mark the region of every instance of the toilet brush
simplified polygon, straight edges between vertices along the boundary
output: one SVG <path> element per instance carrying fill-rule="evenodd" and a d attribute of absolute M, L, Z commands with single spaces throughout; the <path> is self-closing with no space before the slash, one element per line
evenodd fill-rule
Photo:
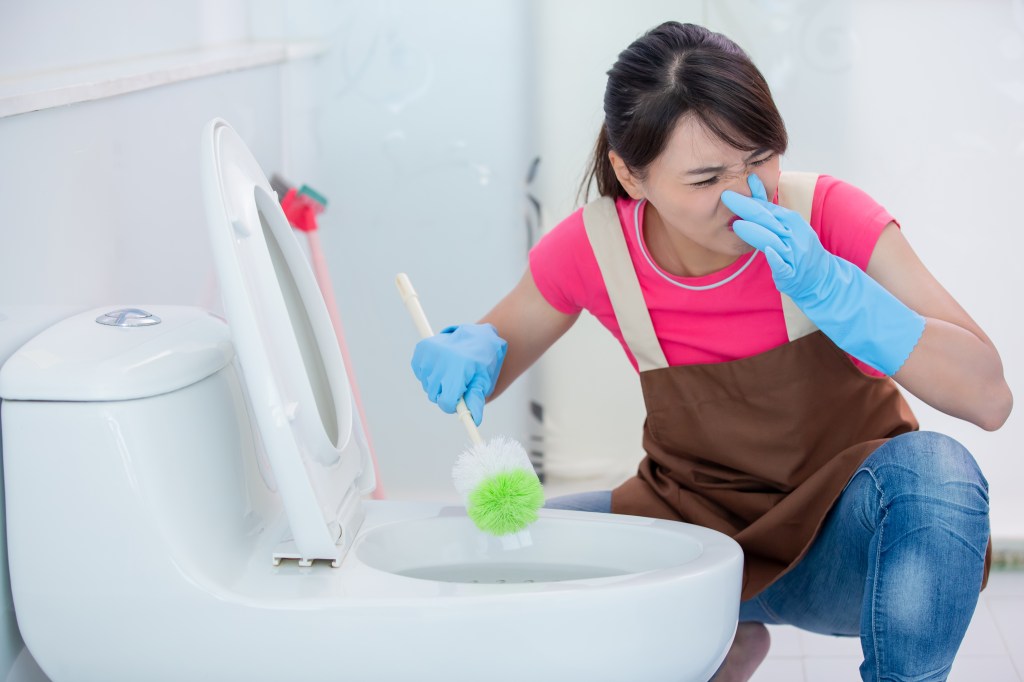
<path fill-rule="evenodd" d="M 497 536 L 511 535 L 523 530 L 538 518 L 538 510 L 544 503 L 543 489 L 523 446 L 515 440 L 505 437 L 498 437 L 486 442 L 482 438 L 462 397 L 455 409 L 473 445 L 459 455 L 452 473 L 455 486 L 465 501 L 468 515 L 479 529 Z M 422 338 L 431 337 L 433 333 L 407 274 L 401 273 L 396 276 L 396 284 L 402 299 Z"/>

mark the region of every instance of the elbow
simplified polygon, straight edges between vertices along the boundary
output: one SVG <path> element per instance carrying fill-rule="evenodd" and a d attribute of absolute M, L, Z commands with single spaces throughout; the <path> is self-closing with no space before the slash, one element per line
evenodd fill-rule
<path fill-rule="evenodd" d="M 976 425 L 989 432 L 995 431 L 1004 425 L 1012 411 L 1013 403 L 1013 396 L 1007 384 L 1004 381 L 995 394 L 985 401 L 985 410 L 973 420 Z"/>

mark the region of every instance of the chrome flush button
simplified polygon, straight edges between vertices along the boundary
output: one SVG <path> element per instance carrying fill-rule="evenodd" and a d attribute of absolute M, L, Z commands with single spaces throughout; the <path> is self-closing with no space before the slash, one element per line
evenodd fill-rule
<path fill-rule="evenodd" d="M 96 322 L 104 325 L 120 327 L 140 327 L 156 325 L 162 322 L 160 318 L 144 310 L 135 308 L 125 308 L 109 312 L 96 318 Z"/>

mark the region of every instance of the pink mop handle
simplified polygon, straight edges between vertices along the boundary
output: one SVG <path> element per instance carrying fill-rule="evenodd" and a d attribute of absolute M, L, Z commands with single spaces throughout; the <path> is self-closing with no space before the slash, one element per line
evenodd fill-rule
<path fill-rule="evenodd" d="M 312 268 L 333 324 L 342 354 L 344 364 L 352 389 L 364 434 L 370 450 L 376 481 L 376 487 L 372 494 L 372 499 L 384 499 L 385 495 L 374 449 L 350 358 L 328 271 L 326 260 L 323 253 L 317 231 L 313 230 L 304 230 L 308 239 Z"/>

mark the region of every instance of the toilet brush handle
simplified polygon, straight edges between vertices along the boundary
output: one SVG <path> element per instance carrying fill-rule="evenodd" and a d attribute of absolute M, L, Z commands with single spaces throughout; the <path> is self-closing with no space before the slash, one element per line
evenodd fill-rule
<path fill-rule="evenodd" d="M 426 338 L 433 336 L 433 332 L 414 288 L 406 273 L 399 273 L 396 277 L 396 285 L 403 302 L 411 317 L 421 337 Z M 460 398 L 456 406 L 456 411 L 460 420 L 466 429 L 471 441 L 475 444 L 482 444 L 483 440 L 474 422 L 471 414 L 463 398 Z"/>
<path fill-rule="evenodd" d="M 433 336 L 434 334 L 424 311 L 421 305 L 417 294 L 406 273 L 399 273 L 396 277 L 396 285 L 400 295 L 421 337 L 426 338 Z"/>

